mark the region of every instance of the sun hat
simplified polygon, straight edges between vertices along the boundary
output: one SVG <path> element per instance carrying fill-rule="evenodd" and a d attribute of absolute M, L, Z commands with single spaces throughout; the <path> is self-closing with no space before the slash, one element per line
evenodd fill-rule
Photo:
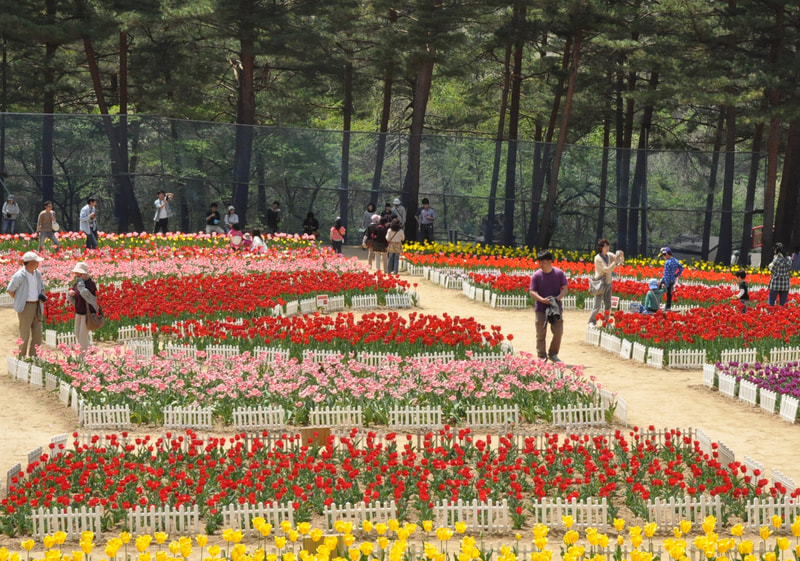
<path fill-rule="evenodd" d="M 401 200 L 398 198 L 394 198 L 393 203 L 395 205 L 399 205 L 401 204 Z"/>
<path fill-rule="evenodd" d="M 672 254 L 672 251 L 670 247 L 666 246 L 664 247 L 662 247 L 660 253 L 662 254 L 660 255 L 668 254 Z"/>
<path fill-rule="evenodd" d="M 658 289 L 659 285 L 659 281 L 656 279 L 651 279 L 648 281 L 648 285 L 651 290 L 655 290 Z"/>
<path fill-rule="evenodd" d="M 22 261 L 25 263 L 33 261 L 41 262 L 44 261 L 44 258 L 39 256 L 38 254 L 32 251 L 30 251 L 25 253 L 22 257 Z"/>
<path fill-rule="evenodd" d="M 75 265 L 75 266 L 72 271 L 74 273 L 85 274 L 89 275 L 89 270 L 88 265 L 84 262 L 80 262 Z"/>

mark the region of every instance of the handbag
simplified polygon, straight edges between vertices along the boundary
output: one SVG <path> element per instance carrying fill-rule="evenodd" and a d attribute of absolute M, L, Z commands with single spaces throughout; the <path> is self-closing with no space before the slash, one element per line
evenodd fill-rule
<path fill-rule="evenodd" d="M 86 323 L 88 331 L 95 331 L 103 327 L 105 321 L 105 317 L 103 313 L 102 309 L 98 304 L 97 311 L 92 310 L 91 306 L 87 306 Z"/>
<path fill-rule="evenodd" d="M 589 287 L 588 291 L 590 295 L 594 295 L 595 296 L 603 294 L 605 290 L 605 282 L 603 277 L 598 278 L 589 278 Z"/>
<path fill-rule="evenodd" d="M 53 221 L 52 224 L 52 230 L 55 232 L 59 232 L 60 230 L 60 225 L 55 221 Z"/>

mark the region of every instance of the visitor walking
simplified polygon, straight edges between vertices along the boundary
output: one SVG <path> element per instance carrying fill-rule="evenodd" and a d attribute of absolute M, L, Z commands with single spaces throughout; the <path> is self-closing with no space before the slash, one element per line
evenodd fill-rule
<path fill-rule="evenodd" d="M 162 190 L 159 190 L 157 194 L 157 199 L 154 201 L 155 213 L 153 218 L 155 223 L 154 230 L 154 234 L 161 233 L 166 235 L 169 229 L 169 219 L 174 215 L 170 204 L 174 197 L 173 193 L 166 193 Z"/>
<path fill-rule="evenodd" d="M 407 210 L 402 204 L 400 198 L 395 198 L 393 201 L 393 210 L 400 222 L 400 227 L 404 229 L 405 227 L 407 216 Z"/>
<path fill-rule="evenodd" d="M 19 350 L 19 358 L 36 357 L 36 347 L 42 344 L 42 332 L 43 304 L 46 300 L 44 283 L 41 273 L 38 269 L 40 264 L 44 259 L 30 250 L 22 256 L 22 267 L 14 273 L 7 288 L 7 293 L 14 300 L 13 307 L 18 314 L 20 343 Z"/>
<path fill-rule="evenodd" d="M 672 302 L 674 286 L 677 279 L 683 273 L 683 265 L 672 255 L 672 251 L 670 247 L 663 247 L 660 252 L 661 257 L 665 259 L 664 268 L 664 272 L 659 287 L 666 287 L 666 300 L 665 311 L 670 311 Z"/>
<path fill-rule="evenodd" d="M 589 325 L 594 326 L 602 305 L 604 312 L 609 312 L 611 308 L 612 287 L 613 277 L 612 273 L 615 268 L 623 262 L 624 256 L 623 252 L 619 251 L 614 254 L 610 254 L 610 243 L 606 238 L 598 240 L 596 247 L 596 254 L 594 260 L 595 272 L 594 279 L 603 279 L 603 291 L 599 294 L 595 294 L 593 307 L 589 320 Z"/>
<path fill-rule="evenodd" d="M 96 297 L 97 291 L 97 287 L 95 281 L 90 277 L 88 265 L 84 262 L 78 262 L 72 271 L 75 276 L 75 283 L 68 291 L 68 298 L 74 308 L 74 332 L 83 355 L 89 348 L 89 330 L 87 324 L 87 316 L 90 307 L 95 314 L 98 310 L 98 306 Z"/>
<path fill-rule="evenodd" d="M 50 201 L 45 201 L 43 211 L 39 213 L 37 220 L 37 231 L 39 240 L 38 245 L 38 251 L 41 252 L 45 240 L 50 239 L 57 252 L 60 247 L 57 234 L 60 228 L 56 220 L 55 213 L 53 210 L 53 203 Z"/>
<path fill-rule="evenodd" d="M 538 357 L 543 360 L 550 360 L 555 363 L 562 362 L 558 356 L 564 329 L 562 313 L 563 312 L 562 301 L 568 290 L 568 284 L 566 276 L 562 270 L 553 266 L 553 254 L 545 250 L 538 258 L 540 268 L 532 275 L 530 285 L 530 294 L 536 302 L 535 309 L 535 319 L 536 341 Z M 548 349 L 546 344 L 547 324 L 550 323 L 552 338 Z"/>
<path fill-rule="evenodd" d="M 768 267 L 772 275 L 768 287 L 769 291 L 768 298 L 768 304 L 773 307 L 779 299 L 780 306 L 785 306 L 787 302 L 790 285 L 791 263 L 791 259 L 785 256 L 784 246 L 780 243 L 776 243 L 773 250 L 774 256 L 773 260 Z"/>
<path fill-rule="evenodd" d="M 402 246 L 405 239 L 404 231 L 401 226 L 400 218 L 396 218 L 392 220 L 386 235 L 388 260 L 388 268 L 387 272 L 394 274 L 399 274 L 399 258 L 402 252 Z"/>
<path fill-rule="evenodd" d="M 16 221 L 20 213 L 20 206 L 16 203 L 14 195 L 9 195 L 6 202 L 3 204 L 2 211 L 3 217 L 2 234 L 14 234 Z"/>
<path fill-rule="evenodd" d="M 334 224 L 330 230 L 330 238 L 332 247 L 335 253 L 340 254 L 342 253 L 342 248 L 346 231 L 346 229 L 342 225 L 341 217 L 337 217 Z"/>
<path fill-rule="evenodd" d="M 380 222 L 380 216 L 377 214 L 373 214 L 370 223 L 366 229 L 362 243 L 362 247 L 368 249 L 368 267 L 371 268 L 375 257 L 374 246 L 374 241 Z"/>
<path fill-rule="evenodd" d="M 387 219 L 384 217 L 379 217 L 379 222 L 374 229 L 373 245 L 373 249 L 375 261 L 375 269 L 378 271 L 383 270 L 384 272 L 388 272 L 388 265 L 387 252 L 388 244 L 386 238 L 388 227 Z"/>
<path fill-rule="evenodd" d="M 268 234 L 273 235 L 277 233 L 279 228 L 280 220 L 280 204 L 278 201 L 274 201 L 271 208 L 267 209 L 266 214 L 267 228 Z"/>
<path fill-rule="evenodd" d="M 422 202 L 422 207 L 417 211 L 416 218 L 418 225 L 418 229 L 421 233 L 421 243 L 433 243 L 433 232 L 434 222 L 436 218 L 436 213 L 430 206 L 429 199 L 423 197 Z"/>
<path fill-rule="evenodd" d="M 97 223 L 96 204 L 96 199 L 91 196 L 87 200 L 87 204 L 81 209 L 79 217 L 79 228 L 86 236 L 86 250 L 98 249 Z"/>

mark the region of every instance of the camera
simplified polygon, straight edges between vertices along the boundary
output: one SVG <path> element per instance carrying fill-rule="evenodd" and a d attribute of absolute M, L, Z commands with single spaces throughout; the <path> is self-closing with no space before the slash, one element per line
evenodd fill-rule
<path fill-rule="evenodd" d="M 47 298 L 45 294 L 41 293 L 38 296 L 38 300 L 43 303 L 47 302 Z"/>

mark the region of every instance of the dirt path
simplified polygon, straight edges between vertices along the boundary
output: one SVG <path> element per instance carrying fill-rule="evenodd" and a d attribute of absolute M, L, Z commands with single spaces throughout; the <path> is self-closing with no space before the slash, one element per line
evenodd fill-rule
<path fill-rule="evenodd" d="M 627 401 L 629 425 L 652 426 L 659 428 L 702 428 L 714 440 L 722 441 L 734 451 L 738 460 L 746 454 L 764 464 L 767 469 L 776 468 L 800 482 L 800 464 L 796 460 L 800 442 L 800 428 L 706 389 L 701 385 L 701 371 L 656 370 L 617 357 L 583 342 L 588 311 L 568 311 L 565 315 L 565 335 L 560 357 L 570 365 L 584 364 L 586 374 L 594 376 L 602 386 L 619 394 Z M 75 431 L 78 422 L 72 412 L 59 403 L 55 396 L 0 375 L 0 390 L 5 406 L 0 409 L 0 476 L 16 463 L 25 464 L 28 452 L 35 447 L 47 444 L 53 435 Z M 499 310 L 471 301 L 456 290 L 447 290 L 415 277 L 402 277 L 415 284 L 421 298 L 421 308 L 413 310 L 431 314 L 447 314 L 474 317 L 485 325 L 501 325 L 503 334 L 513 334 L 515 349 L 534 353 L 535 344 L 531 310 Z M 0 313 L 0 352 L 4 356 L 12 356 L 17 336 L 17 317 L 11 308 L 1 308 Z M 349 248 L 346 253 L 365 260 L 366 254 L 357 248 Z"/>

